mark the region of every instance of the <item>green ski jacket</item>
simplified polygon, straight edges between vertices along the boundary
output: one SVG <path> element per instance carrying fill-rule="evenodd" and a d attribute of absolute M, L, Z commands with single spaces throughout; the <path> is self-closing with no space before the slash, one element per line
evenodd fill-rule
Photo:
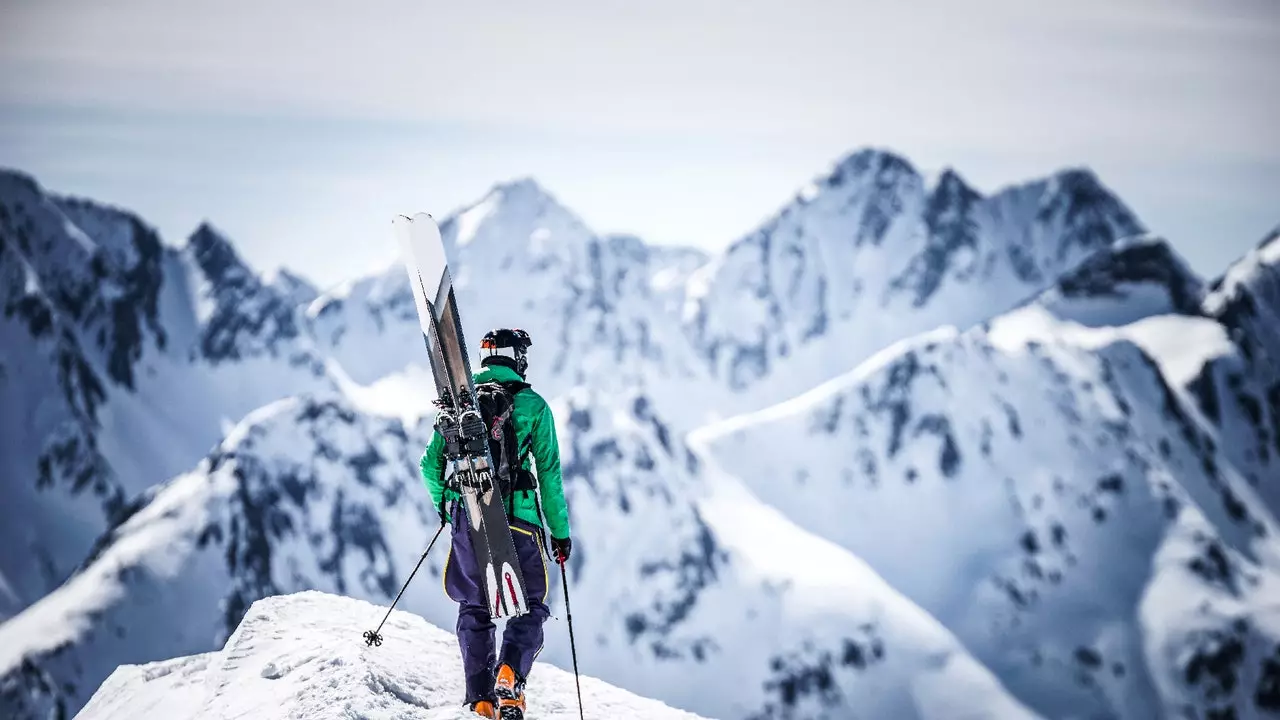
<path fill-rule="evenodd" d="M 563 490 L 559 449 L 552 412 L 545 400 L 530 388 L 524 388 L 513 396 L 513 420 L 519 447 L 522 451 L 521 463 L 525 470 L 531 470 L 531 459 L 535 463 L 542 508 L 551 536 L 558 539 L 569 539 L 571 531 L 567 505 Z M 457 492 L 445 487 L 444 473 L 443 436 L 435 432 L 420 462 L 421 472 L 435 507 L 439 507 L 443 492 L 446 514 L 459 496 Z M 538 527 L 542 527 L 533 490 L 518 490 L 513 493 L 511 505 L 505 509 L 515 517 Z M 512 369 L 499 365 L 491 365 L 473 374 L 475 383 L 521 381 L 520 376 Z"/>

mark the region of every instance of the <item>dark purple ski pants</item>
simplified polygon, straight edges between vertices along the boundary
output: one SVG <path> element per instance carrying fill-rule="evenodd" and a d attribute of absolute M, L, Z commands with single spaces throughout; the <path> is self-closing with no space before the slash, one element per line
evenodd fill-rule
<path fill-rule="evenodd" d="M 447 595 L 460 605 L 456 629 L 464 667 L 467 703 L 493 698 L 496 669 L 503 664 L 510 665 L 521 678 L 527 677 L 543 644 L 543 623 L 551 614 L 545 602 L 548 589 L 548 577 L 539 542 L 539 529 L 519 519 L 511 520 L 512 534 L 526 587 L 525 592 L 529 613 L 508 619 L 503 633 L 501 653 L 497 655 L 495 644 L 496 626 L 489 613 L 482 581 L 471 539 L 465 510 L 456 503 L 449 514 L 452 519 L 452 543 L 444 574 L 444 585 Z"/>

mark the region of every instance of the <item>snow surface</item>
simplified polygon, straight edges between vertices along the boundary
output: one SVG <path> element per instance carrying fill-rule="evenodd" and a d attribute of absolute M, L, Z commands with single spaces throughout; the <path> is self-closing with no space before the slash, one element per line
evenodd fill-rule
<path fill-rule="evenodd" d="M 1160 707 L 1170 716 L 1189 706 L 1198 718 L 1229 711 L 1232 717 L 1261 717 L 1279 708 L 1271 690 L 1280 679 L 1272 655 L 1280 640 L 1280 544 L 1275 517 L 1212 440 L 1212 431 L 1168 378 L 1225 349 L 1221 327 L 1209 320 L 1164 315 L 1126 328 L 1088 328 L 1031 305 L 964 333 L 941 330 L 889 348 L 849 374 L 782 405 L 697 431 L 690 439 L 775 511 L 858 556 L 897 590 L 940 621 L 1023 702 L 1047 716 L 1144 718 Z M 1192 359 L 1177 358 L 1167 334 L 1213 342 L 1185 346 Z M 1230 664 L 1211 678 L 1199 668 L 1225 660 Z"/>
<path fill-rule="evenodd" d="M 318 592 L 310 591 L 259 600 L 252 605 L 221 651 L 142 665 L 122 665 L 103 684 L 77 716 L 78 720 L 130 720 L 148 718 L 216 720 L 333 717 L 356 717 L 374 719 L 464 720 L 475 717 L 460 704 L 464 691 L 462 670 L 454 636 L 405 611 L 394 610 L 383 628 L 384 644 L 369 648 L 362 639 L 364 631 L 375 628 L 387 609 L 383 606 Z M 696 720 L 697 716 L 620 690 L 591 677 L 581 677 L 582 701 L 586 718 L 654 720 Z M 569 720 L 579 718 L 573 674 L 536 662 L 527 687 L 528 717 L 540 720 Z"/>
<path fill-rule="evenodd" d="M 808 636 L 818 617 L 852 616 L 865 619 L 858 632 L 865 645 L 843 643 L 843 658 L 830 663 L 837 681 L 827 688 L 820 687 L 821 671 L 799 686 L 816 697 L 789 710 L 774 706 L 779 713 L 808 711 L 817 716 L 837 710 L 866 713 L 869 717 L 904 718 L 1034 718 L 1039 716 L 1011 697 L 989 670 L 976 661 L 943 626 L 894 590 L 864 562 L 833 543 L 805 531 L 775 509 L 762 502 L 736 479 L 713 475 L 708 494 L 698 505 L 721 546 L 741 563 L 741 571 L 751 580 L 782 588 L 796 598 L 788 614 L 799 614 L 795 632 Z M 803 673 L 806 663 L 822 669 L 821 653 L 809 652 L 786 659 Z M 861 671 L 863 663 L 876 667 L 867 677 L 843 678 L 839 672 Z M 814 637 L 809 642 L 831 648 L 830 638 Z M 750 634 L 758 641 L 762 628 Z"/>
<path fill-rule="evenodd" d="M 1205 363 L 1238 352 L 1222 325 L 1210 319 L 1175 315 L 1158 315 L 1144 318 L 1120 327 L 1091 327 L 1068 320 L 1064 320 L 1040 306 L 1029 306 L 995 318 L 991 323 L 991 339 L 998 345 L 1022 345 L 1029 341 L 1048 342 L 1062 341 L 1084 348 L 1099 349 L 1119 341 L 1128 340 L 1134 342 L 1157 362 L 1165 378 L 1180 387 L 1192 381 L 1201 371 Z"/>

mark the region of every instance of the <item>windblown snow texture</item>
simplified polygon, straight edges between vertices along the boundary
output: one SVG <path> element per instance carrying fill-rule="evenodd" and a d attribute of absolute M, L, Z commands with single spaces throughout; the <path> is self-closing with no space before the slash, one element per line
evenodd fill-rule
<path fill-rule="evenodd" d="M 441 221 L 469 334 L 500 326 L 525 327 L 534 337 L 530 379 L 555 410 L 576 542 L 569 571 L 581 665 L 601 680 L 709 717 L 782 720 L 834 717 L 1265 717 L 1275 709 L 1280 657 L 1274 610 L 1276 485 L 1275 434 L 1275 240 L 1262 245 L 1208 288 L 1088 172 L 1073 170 L 985 197 L 949 171 L 930 188 L 903 158 L 867 150 L 845 158 L 762 227 L 719 256 L 647 245 L 635 236 L 597 234 L 530 179 L 506 183 Z M 73 715 L 119 664 L 130 664 L 102 689 L 107 712 L 129 696 L 157 709 L 190 707 L 189 692 L 232 704 L 219 649 L 261 598 L 313 588 L 385 605 L 436 527 L 415 467 L 430 428 L 433 388 L 401 263 L 323 294 L 287 271 L 265 279 L 239 260 L 232 242 L 208 224 L 175 249 L 127 212 L 49 195 L 24 175 L 0 174 L 0 327 L 5 515 L 0 584 L 0 662 L 0 714 L 22 718 Z M 433 582 L 447 550 L 440 548 L 400 603 L 438 627 L 452 627 L 455 610 Z M 546 663 L 570 666 L 558 576 L 552 573 Z M 369 705 L 418 712 L 385 666 Z M 174 694 L 143 692 L 154 677 Z M 548 667 L 547 701 L 560 692 Z"/>
<path fill-rule="evenodd" d="M 411 613 L 395 610 L 383 629 L 388 641 L 372 649 L 359 640 L 362 633 L 383 616 L 384 608 L 358 600 L 310 591 L 264 599 L 253 604 L 220 651 L 139 665 L 126 665 L 116 669 L 78 716 L 81 720 L 133 720 L 141 716 L 183 720 L 215 720 L 250 717 L 266 720 L 307 717 L 391 717 L 419 720 L 464 720 L 475 715 L 461 705 L 462 675 L 454 637 Z M 697 720 L 697 716 L 620 690 L 592 677 L 582 677 L 582 698 L 592 717 L 622 717 L 640 720 Z M 557 668 L 538 663 L 529 681 L 529 717 L 550 720 L 569 720 L 579 717 L 574 676 Z"/>

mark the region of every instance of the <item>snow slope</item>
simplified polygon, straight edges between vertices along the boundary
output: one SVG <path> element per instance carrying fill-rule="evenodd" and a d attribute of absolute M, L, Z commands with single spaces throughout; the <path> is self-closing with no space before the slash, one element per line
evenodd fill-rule
<path fill-rule="evenodd" d="M 624 412 L 589 390 L 580 389 L 555 404 L 575 534 L 588 539 L 569 562 L 576 621 L 593 629 L 594 639 L 580 641 L 579 660 L 604 679 L 712 717 L 801 720 L 864 712 L 874 717 L 945 718 L 963 712 L 975 716 L 1030 717 L 953 637 L 854 557 L 821 540 L 740 492 L 732 481 L 703 472 L 702 464 L 642 395 L 632 396 Z M 552 634 L 543 657 L 564 667 L 569 660 L 562 633 Z M 813 556 L 812 564 L 800 564 L 780 547 Z"/>
<path fill-rule="evenodd" d="M 249 717 L 262 719 L 330 716 L 432 720 L 463 720 L 470 714 L 459 704 L 463 684 L 455 637 L 412 614 L 396 609 L 384 626 L 384 645 L 369 648 L 360 637 L 365 630 L 374 628 L 385 612 L 384 606 L 313 591 L 255 601 L 222 650 L 190 657 L 121 667 L 110 676 L 78 716 L 80 720 L 132 720 L 145 718 L 226 720 Z M 582 699 L 586 718 L 634 718 L 638 720 L 696 720 L 696 716 L 615 688 L 591 677 L 582 677 Z M 551 720 L 569 720 L 579 716 L 573 675 L 539 662 L 529 676 L 529 717 Z"/>
<path fill-rule="evenodd" d="M 1035 303 L 963 333 L 947 328 L 890 346 L 848 374 L 783 404 L 700 431 L 690 439 L 763 501 L 807 529 L 857 554 L 897 589 L 949 628 L 1020 700 L 1047 716 L 1144 718 L 1149 716 L 1264 717 L 1279 711 L 1280 553 L 1276 521 L 1223 451 L 1187 393 L 1168 383 L 1159 363 L 1141 347 L 1161 336 L 1223 338 L 1214 348 L 1230 348 L 1219 325 L 1207 319 L 1170 316 L 1145 319 L 1133 326 L 1092 328 L 1058 317 Z"/>
<path fill-rule="evenodd" d="M 1189 392 L 1202 418 L 1208 421 L 1217 446 L 1248 481 L 1274 515 L 1280 515 L 1280 292 L 1280 236 L 1274 235 L 1229 268 L 1223 277 L 1207 285 L 1194 275 L 1165 242 L 1157 238 L 1134 238 L 1097 253 L 1031 301 L 1049 310 L 1055 317 L 1094 327 L 1126 328 L 1124 333 L 1156 361 L 1168 383 Z M 1194 323 L 1188 318 L 1205 318 Z"/>

